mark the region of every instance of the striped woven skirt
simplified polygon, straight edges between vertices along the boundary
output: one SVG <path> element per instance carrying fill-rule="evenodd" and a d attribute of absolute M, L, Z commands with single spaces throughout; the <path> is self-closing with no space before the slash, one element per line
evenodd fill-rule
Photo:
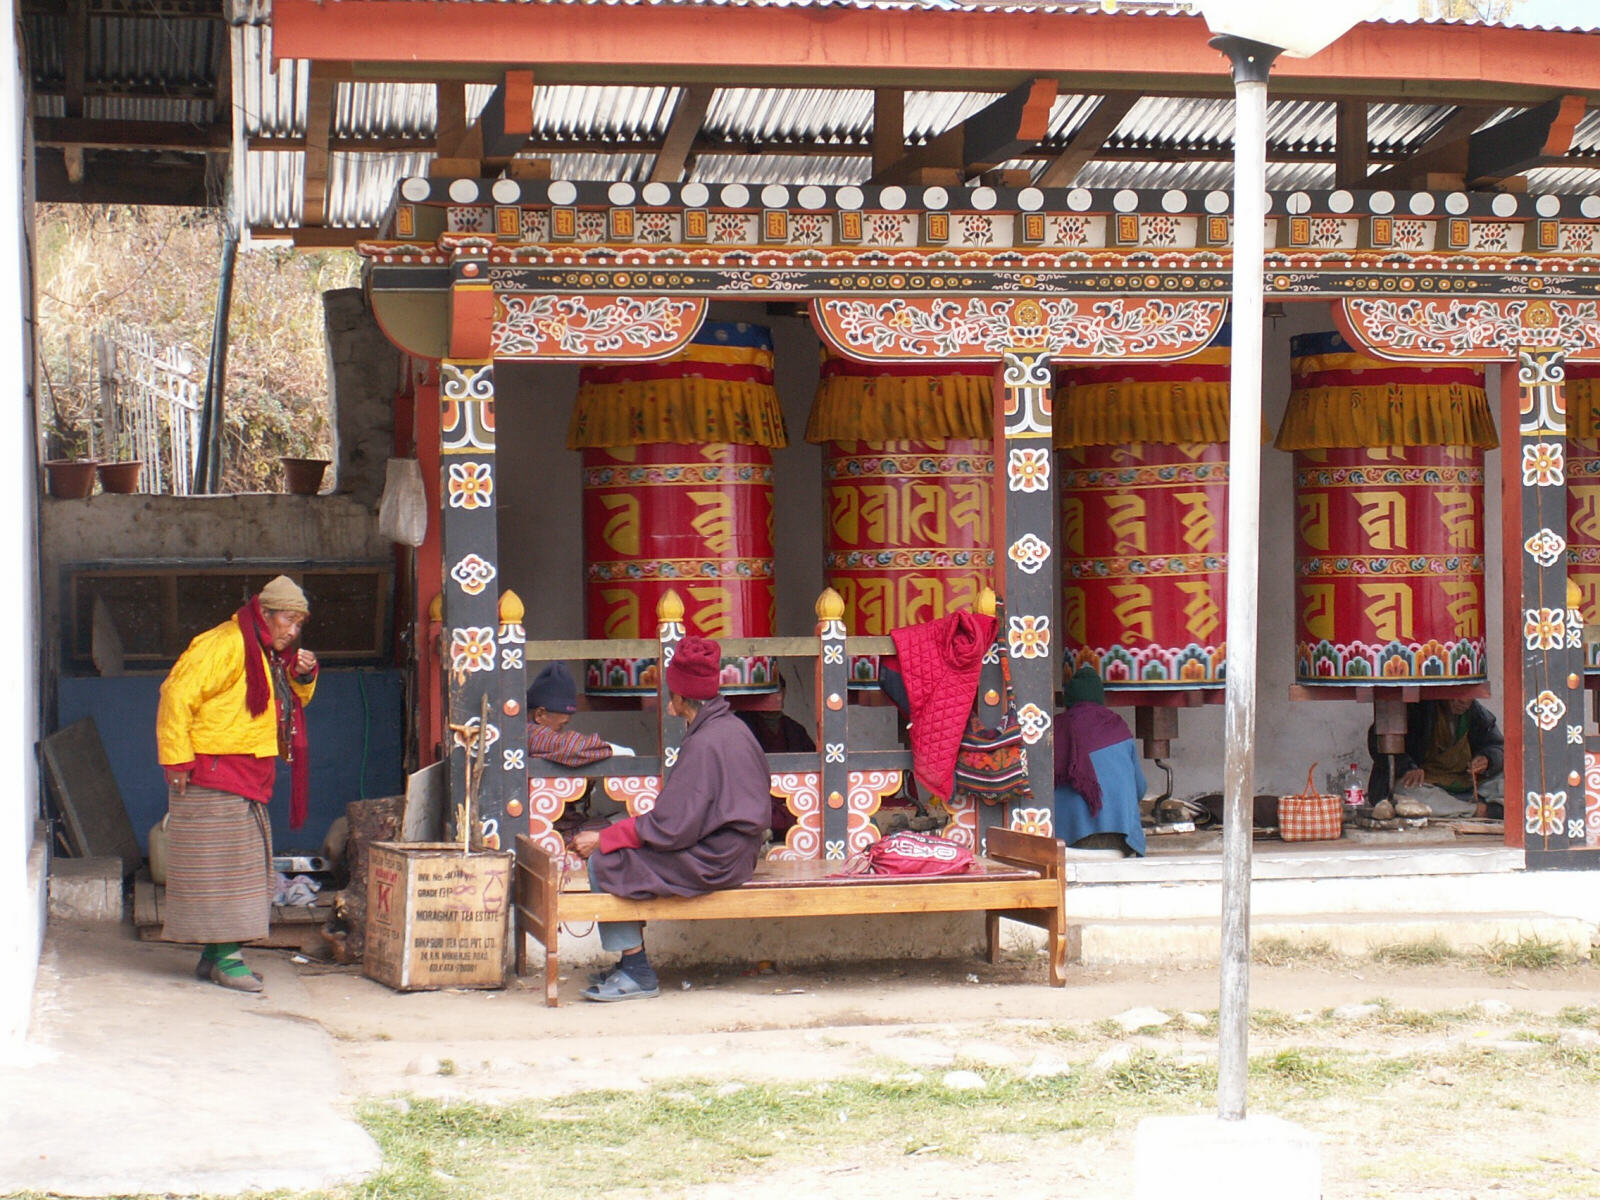
<path fill-rule="evenodd" d="M 271 834 L 265 806 L 228 792 L 189 785 L 183 795 L 169 788 L 166 898 L 163 933 L 165 940 L 192 943 L 247 942 L 268 936 L 273 888 Z"/>

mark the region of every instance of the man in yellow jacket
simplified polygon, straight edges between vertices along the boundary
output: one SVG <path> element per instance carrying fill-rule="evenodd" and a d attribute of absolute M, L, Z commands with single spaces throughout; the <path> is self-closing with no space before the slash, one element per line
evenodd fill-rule
<path fill-rule="evenodd" d="M 273 890 L 271 832 L 265 809 L 274 787 L 277 760 L 284 757 L 292 766 L 291 829 L 304 824 L 308 794 L 308 759 L 303 706 L 313 695 L 318 666 L 314 655 L 298 646 L 310 604 L 299 586 L 280 574 L 228 620 L 196 637 L 173 667 L 161 689 L 157 720 L 158 754 L 169 788 L 167 886 L 163 936 L 169 940 L 205 944 L 195 975 L 224 987 L 247 992 L 261 992 L 263 981 L 243 963 L 239 944 L 267 936 Z"/>

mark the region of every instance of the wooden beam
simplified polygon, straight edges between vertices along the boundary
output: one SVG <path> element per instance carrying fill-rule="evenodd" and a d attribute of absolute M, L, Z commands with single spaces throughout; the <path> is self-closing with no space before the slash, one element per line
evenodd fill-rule
<path fill-rule="evenodd" d="M 1112 93 L 1101 97 L 1092 113 L 1072 135 L 1060 153 L 1044 170 L 1036 183 L 1041 187 L 1067 187 L 1088 163 L 1100 156 L 1104 144 L 1141 97 L 1133 93 Z"/>
<path fill-rule="evenodd" d="M 69 119 L 78 119 L 83 116 L 88 34 L 88 17 L 86 0 L 69 0 L 67 19 L 67 39 L 64 51 L 64 71 L 65 77 L 64 112 Z M 73 186 L 83 183 L 85 163 L 82 147 L 75 145 L 64 145 L 63 150 L 63 165 L 68 180 Z"/>
<path fill-rule="evenodd" d="M 229 150 L 231 131 L 225 124 L 203 127 L 181 122 L 134 121 L 73 118 L 35 117 L 33 125 L 35 142 L 39 145 L 127 151 L 142 150 L 200 153 Z"/>
<path fill-rule="evenodd" d="M 703 84 L 680 89 L 677 103 L 648 178 L 650 182 L 677 182 L 682 178 L 697 139 L 715 89 Z"/>
<path fill-rule="evenodd" d="M 1366 101 L 1361 99 L 1340 100 L 1336 107 L 1336 141 L 1335 188 L 1358 189 L 1366 186 L 1369 141 L 1368 128 L 1368 107 Z"/>
<path fill-rule="evenodd" d="M 961 182 L 1006 161 L 1034 151 L 1048 129 L 1049 114 L 1056 95 L 1056 81 L 1051 78 L 1038 78 L 1024 83 L 917 149 L 911 150 L 882 171 L 874 173 L 870 183 L 929 182 Z M 930 180 L 928 171 L 939 173 Z"/>
<path fill-rule="evenodd" d="M 889 171 L 906 153 L 904 126 L 904 90 L 896 88 L 879 88 L 874 90 L 874 117 L 871 149 L 873 177 L 880 176 Z"/>
<path fill-rule="evenodd" d="M 436 85 L 436 125 L 435 148 L 437 154 L 442 157 L 462 157 L 460 149 L 465 140 L 467 127 L 465 108 L 465 84 L 459 81 L 440 80 Z"/>
<path fill-rule="evenodd" d="M 701 81 L 784 73 L 802 74 L 814 85 L 872 78 L 886 85 L 922 86 L 909 79 L 960 81 L 1051 75 L 1072 87 L 1074 75 L 1098 74 L 1136 90 L 1149 79 L 1226 80 L 1201 16 L 1151 17 L 1132 12 L 1065 15 L 1051 10 L 856 8 L 785 5 L 723 6 L 712 20 L 690 20 L 675 6 L 423 4 L 393 0 L 273 0 L 274 58 L 336 58 L 386 64 L 455 64 L 480 70 L 491 52 L 498 63 L 528 65 L 550 80 L 541 67 L 579 64 L 586 75 L 624 69 L 635 84 L 661 78 L 655 71 L 702 72 Z M 1505 86 L 1582 91 L 1594 85 L 1594 35 L 1479 25 L 1395 24 L 1368 22 L 1309 59 L 1280 59 L 1273 75 L 1285 95 L 1304 81 L 1334 81 L 1343 95 L 1356 94 L 1367 80 L 1422 93 L 1433 83 L 1487 83 L 1486 94 L 1505 95 Z"/>
<path fill-rule="evenodd" d="M 533 71 L 511 70 L 505 73 L 480 114 L 478 124 L 485 158 L 503 163 L 516 155 L 527 141 L 533 130 L 532 111 L 535 88 Z"/>
<path fill-rule="evenodd" d="M 1535 168 L 1558 163 L 1571 147 L 1574 132 L 1586 109 L 1587 97 L 1581 94 L 1568 94 L 1473 135 L 1470 139 L 1466 172 L 1468 186 L 1475 188 L 1497 183 Z"/>
<path fill-rule="evenodd" d="M 291 242 L 297 249 L 326 249 L 353 248 L 360 241 L 376 239 L 382 235 L 376 228 L 342 228 L 321 226 L 314 228 L 303 227 L 290 229 L 270 227 L 259 227 L 251 229 L 251 240 L 258 242 Z"/>
<path fill-rule="evenodd" d="M 308 99 L 301 221 L 302 226 L 322 226 L 325 217 L 332 115 L 337 83 L 330 72 L 312 63 L 308 87 Z"/>
<path fill-rule="evenodd" d="M 1459 107 L 1441 126 L 1408 157 L 1367 176 L 1364 187 L 1383 187 L 1415 188 L 1430 174 L 1440 173 L 1461 176 L 1463 187 L 1466 169 L 1468 140 L 1473 132 L 1498 106 L 1464 105 Z"/>
<path fill-rule="evenodd" d="M 197 155 L 191 164 L 155 163 L 136 155 L 115 156 L 109 163 L 106 155 L 86 157 L 84 176 L 76 182 L 70 179 L 60 156 L 53 148 L 35 154 L 37 200 L 44 202 L 206 207 L 216 200 L 207 185 L 207 160 Z M 127 162 L 117 162 L 114 158 L 126 158 Z"/>

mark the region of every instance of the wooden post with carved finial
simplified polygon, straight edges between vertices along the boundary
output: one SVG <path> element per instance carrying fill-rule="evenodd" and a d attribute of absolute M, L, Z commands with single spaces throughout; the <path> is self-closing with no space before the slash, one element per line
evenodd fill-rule
<path fill-rule="evenodd" d="M 848 695 L 849 669 L 846 648 L 845 604 L 840 594 L 831 587 L 823 589 L 814 606 L 820 649 L 816 660 L 817 738 L 820 760 L 819 793 L 822 805 L 823 858 L 842 861 L 848 857 Z"/>
<path fill-rule="evenodd" d="M 669 588 L 660 598 L 656 607 L 658 638 L 660 647 L 657 663 L 658 729 L 661 754 L 661 778 L 663 785 L 675 765 L 687 726 L 683 719 L 669 712 L 670 693 L 667 685 L 666 672 L 678 645 L 685 636 L 685 606 L 677 590 Z"/>

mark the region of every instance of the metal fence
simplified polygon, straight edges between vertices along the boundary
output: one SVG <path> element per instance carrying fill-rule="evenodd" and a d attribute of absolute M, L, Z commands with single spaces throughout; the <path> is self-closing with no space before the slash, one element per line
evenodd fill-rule
<path fill-rule="evenodd" d="M 140 492 L 189 495 L 199 444 L 199 423 L 203 385 L 193 355 L 183 346 L 162 346 L 152 334 L 119 322 L 107 322 L 94 334 L 99 410 L 99 419 L 92 423 L 91 449 L 102 460 L 141 460 Z"/>

